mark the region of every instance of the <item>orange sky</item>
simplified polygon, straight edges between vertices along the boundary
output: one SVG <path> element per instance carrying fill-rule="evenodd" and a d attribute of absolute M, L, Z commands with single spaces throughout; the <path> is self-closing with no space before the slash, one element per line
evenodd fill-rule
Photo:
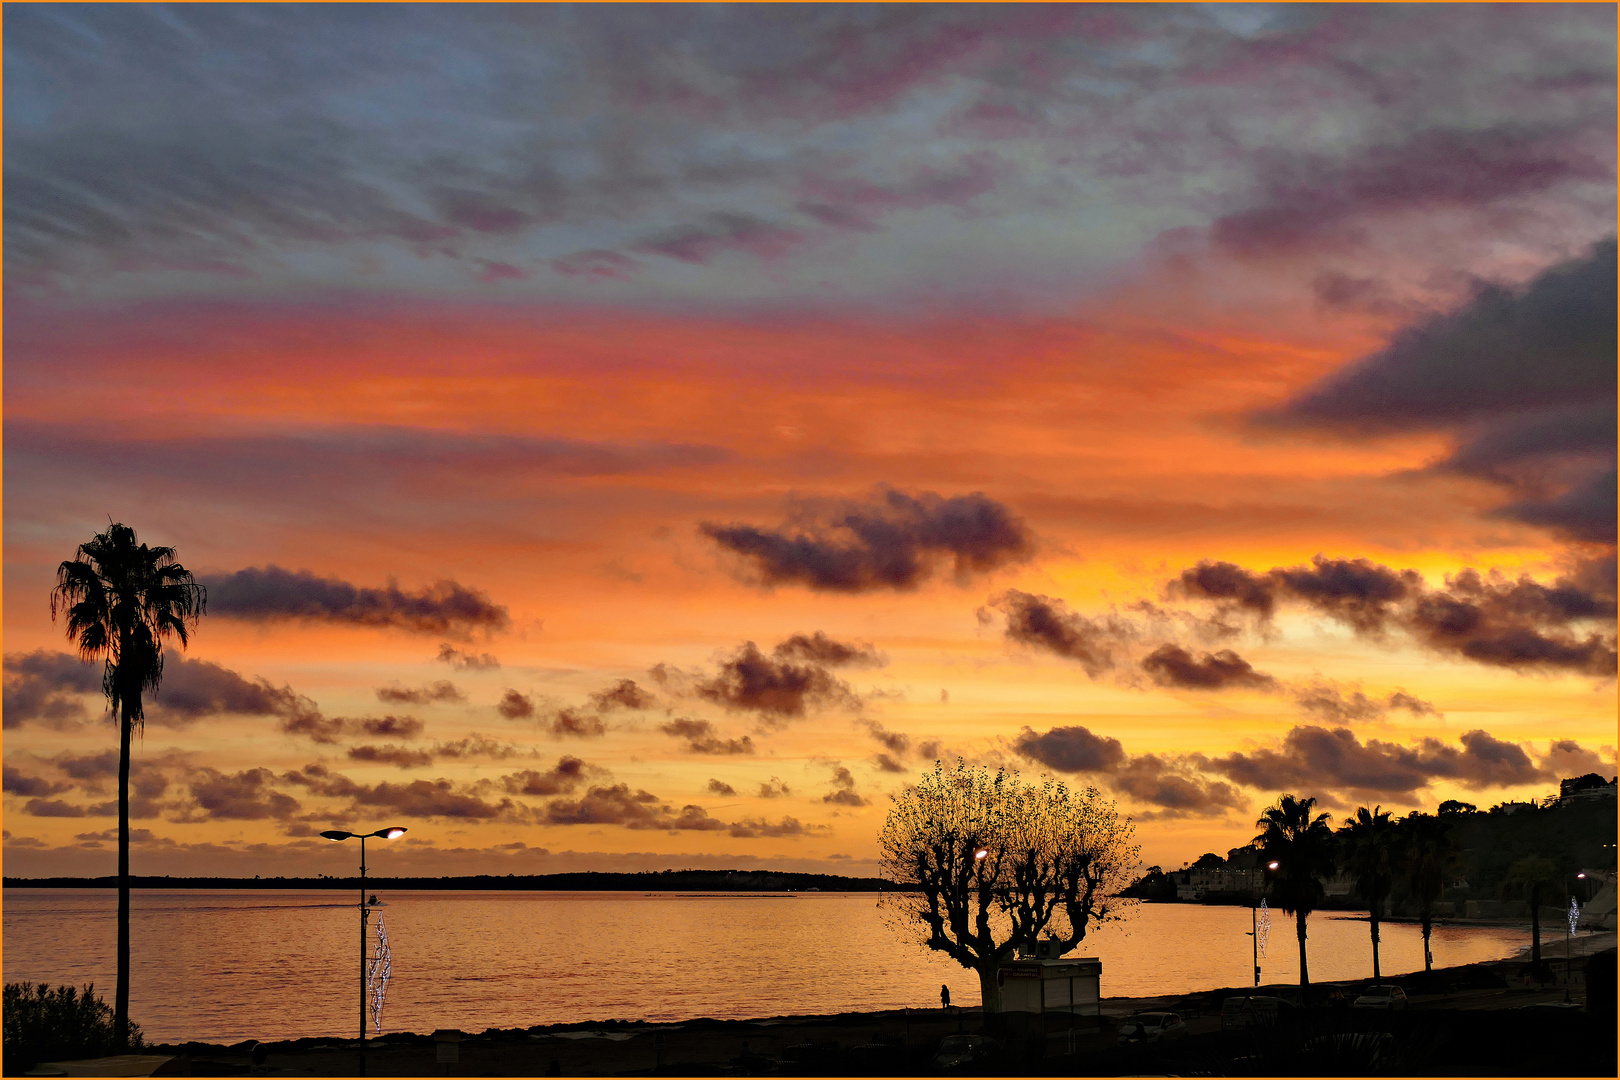
<path fill-rule="evenodd" d="M 650 105 L 598 69 L 573 89 L 628 125 L 658 114 L 625 148 L 578 116 L 522 116 L 564 163 L 590 159 L 606 171 L 540 208 L 538 171 L 511 180 L 513 103 L 468 102 L 427 74 L 421 117 L 322 68 L 307 87 L 260 88 L 377 135 L 375 157 L 336 168 L 350 188 L 326 189 L 325 158 L 272 181 L 284 121 L 168 83 L 167 64 L 236 90 L 201 54 L 132 65 L 117 88 L 89 70 L 75 86 L 36 74 L 68 21 L 7 21 L 17 145 L 7 166 L 37 180 L 8 211 L 5 580 L 7 873 L 112 872 L 110 781 L 90 760 L 116 742 L 48 609 L 54 567 L 111 518 L 176 551 L 215 595 L 186 656 L 218 667 L 172 666 L 135 759 L 149 770 L 135 873 L 339 871 L 347 856 L 309 838 L 328 825 L 409 824 L 378 868 L 469 873 L 736 864 L 870 874 L 887 799 L 940 755 L 1098 784 L 1136 820 L 1144 864 L 1174 865 L 1248 841 L 1258 812 L 1284 790 L 1402 810 L 1543 796 L 1572 768 L 1615 772 L 1613 513 L 1587 496 L 1612 458 L 1612 347 L 1537 330 L 1540 310 L 1573 295 L 1601 339 L 1605 299 L 1590 287 L 1612 232 L 1612 102 L 1586 90 L 1559 98 L 1525 73 L 1613 65 L 1568 34 L 1495 27 L 1489 13 L 1278 12 L 1180 27 L 1143 8 L 1113 28 L 993 26 L 949 53 L 965 10 L 919 13 L 854 50 L 928 40 L 931 61 L 890 87 L 874 57 L 731 85 L 734 109 L 679 96 Z M 194 150 L 219 172 L 217 204 L 145 158 L 81 208 L 80 158 L 107 132 L 188 143 L 196 109 L 238 132 L 253 169 L 227 161 L 224 141 Z M 1094 40 L 1136 91 L 1086 105 L 1063 79 L 1019 88 L 1028 125 L 1008 127 L 997 50 Z M 1420 574 L 1366 626 L 1287 575 L 1320 557 Z M 718 688 L 752 641 L 768 670 L 819 685 L 786 713 Z M 1275 609 L 1169 587 L 1201 561 L 1240 567 Z M 1505 74 L 1481 89 L 1464 65 L 1394 63 L 1410 41 L 1478 40 L 1472 62 Z M 853 559 L 873 574 L 891 557 L 918 560 L 898 578 L 839 586 L 817 560 Z M 792 653 L 795 634 L 865 649 L 852 663 Z M 1463 600 L 1486 612 L 1481 628 L 1446 631 L 1432 611 Z M 743 78 L 691 27 L 687 62 Z M 732 527 L 781 546 L 778 564 L 718 538 Z M 1470 338 L 1498 301 L 1529 329 Z M 956 513 L 977 507 L 1003 532 L 967 540 Z M 477 597 L 487 618 L 451 613 L 441 581 Z M 332 598 L 396 584 L 369 616 Z M 590 704 L 626 678 L 640 689 L 636 707 Z M 1059 630 L 1019 631 L 1020 594 Z M 448 101 L 490 124 L 427 124 Z M 755 148 L 758 160 L 714 164 L 715 146 Z M 272 574 L 270 594 L 244 598 L 249 568 Z M 1389 85 L 1369 99 L 1336 63 Z M 448 680 L 439 700 L 385 699 Z M 1507 592 L 1524 574 L 1552 600 Z M 1076 639 L 1108 655 L 1089 673 Z M 1148 44 L 1176 58 L 1136 67 Z M 119 94 L 144 105 L 102 118 Z"/>

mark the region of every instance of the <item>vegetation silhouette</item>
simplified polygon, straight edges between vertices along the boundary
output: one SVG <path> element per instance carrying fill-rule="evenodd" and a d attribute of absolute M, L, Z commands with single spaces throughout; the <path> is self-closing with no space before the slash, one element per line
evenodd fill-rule
<path fill-rule="evenodd" d="M 1558 882 L 1557 870 L 1552 860 L 1544 856 L 1530 855 L 1517 860 L 1509 869 L 1503 885 L 1504 894 L 1521 896 L 1528 901 L 1531 916 L 1532 944 L 1531 964 L 1533 969 L 1540 971 L 1542 966 L 1540 935 L 1540 902 L 1543 889 L 1556 889 Z"/>
<path fill-rule="evenodd" d="M 908 890 L 885 895 L 884 902 L 906 928 L 922 931 L 920 943 L 944 953 L 978 974 L 985 1013 L 1000 1011 L 999 966 L 1020 947 L 1033 948 L 1043 933 L 1057 942 L 1059 956 L 1079 943 L 1091 924 L 1118 918 L 1124 913 L 1120 896 L 1139 864 L 1133 826 L 1094 787 L 1076 791 L 1049 777 L 1037 786 L 1022 782 L 1016 772 L 970 765 L 960 759 L 951 770 L 938 763 L 913 786 L 896 797 L 879 837 L 883 873 Z"/>
<path fill-rule="evenodd" d="M 1262 862 L 1278 864 L 1267 875 L 1270 895 L 1285 911 L 1295 916 L 1300 958 L 1300 985 L 1309 988 L 1307 949 L 1307 918 L 1320 905 L 1325 895 L 1325 880 L 1332 876 L 1335 868 L 1334 836 L 1327 823 L 1330 815 L 1324 812 L 1313 817 L 1314 798 L 1300 799 L 1291 794 L 1283 794 L 1275 805 L 1264 810 L 1255 825 L 1263 830 L 1253 841 L 1261 850 Z"/>
<path fill-rule="evenodd" d="M 1433 970 L 1431 945 L 1434 905 L 1442 896 L 1448 879 L 1460 864 L 1461 853 L 1451 835 L 1451 815 L 1432 816 L 1413 812 L 1401 821 L 1401 863 L 1404 869 L 1404 887 L 1416 904 L 1424 943 L 1425 972 Z"/>
<path fill-rule="evenodd" d="M 1382 908 L 1394 884 L 1396 866 L 1399 860 L 1399 832 L 1389 813 L 1376 806 L 1370 810 L 1364 806 L 1357 809 L 1340 829 L 1338 834 L 1344 869 L 1352 876 L 1356 893 L 1368 903 L 1374 982 L 1381 980 L 1379 945 Z"/>
<path fill-rule="evenodd" d="M 52 619 L 65 612 L 67 635 L 84 661 L 104 660 L 103 691 L 120 729 L 118 808 L 118 854 L 117 975 L 113 1024 L 115 1046 L 129 1046 L 129 784 L 132 734 L 144 728 L 143 692 L 159 687 L 163 666 L 163 642 L 171 636 L 186 646 L 189 626 L 194 628 L 206 605 L 206 591 L 176 559 L 173 548 L 141 545 L 132 527 L 112 522 L 106 530 L 80 546 L 74 558 L 60 563 L 51 600 Z"/>
<path fill-rule="evenodd" d="M 139 1025 L 127 1024 L 123 1043 L 114 1036 L 113 1010 L 94 994 L 94 984 L 86 984 L 80 993 L 68 984 L 52 990 L 47 984 L 5 983 L 3 990 L 3 1046 L 7 1075 L 19 1075 L 44 1061 L 71 1060 L 98 1057 L 124 1046 L 139 1048 L 145 1043 Z"/>

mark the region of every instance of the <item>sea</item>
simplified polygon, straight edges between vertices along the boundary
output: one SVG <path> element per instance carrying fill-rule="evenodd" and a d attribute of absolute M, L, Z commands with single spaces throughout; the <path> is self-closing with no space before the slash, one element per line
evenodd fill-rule
<path fill-rule="evenodd" d="M 957 1006 L 979 1004 L 977 976 L 921 944 L 918 935 L 873 893 L 725 894 L 590 892 L 401 891 L 382 894 L 368 925 L 365 953 L 379 954 L 378 925 L 385 929 L 390 966 L 380 1020 L 367 1034 L 452 1028 L 467 1031 L 610 1019 L 674 1021 L 703 1017 L 734 1019 L 939 1006 L 942 983 Z M 131 901 L 131 1017 L 152 1042 L 268 1040 L 359 1035 L 363 968 L 358 896 L 331 890 L 136 890 Z M 1073 954 L 1100 958 L 1104 997 L 1155 997 L 1251 983 L 1251 910 L 1243 907 L 1140 903 L 1120 921 L 1094 928 Z M 110 1003 L 115 989 L 115 890 L 6 888 L 3 895 L 4 982 L 92 984 Z M 1357 980 L 1372 975 L 1366 916 L 1317 911 L 1307 922 L 1312 981 Z M 1436 967 L 1507 958 L 1528 945 L 1529 928 L 1440 926 L 1432 939 Z M 1298 951 L 1293 919 L 1276 911 L 1262 934 L 1262 983 L 1298 983 Z M 1413 923 L 1381 925 L 1382 972 L 1394 975 L 1423 969 L 1421 933 Z M 1557 947 L 1544 927 L 1545 947 Z"/>

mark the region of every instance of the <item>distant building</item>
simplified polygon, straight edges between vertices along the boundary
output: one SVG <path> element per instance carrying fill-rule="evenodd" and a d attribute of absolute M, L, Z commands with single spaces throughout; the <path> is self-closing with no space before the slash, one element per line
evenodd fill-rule
<path fill-rule="evenodd" d="M 1579 801 L 1602 799 L 1614 799 L 1616 795 L 1616 778 L 1611 778 L 1605 781 L 1603 777 L 1593 772 L 1580 777 L 1563 779 L 1560 783 L 1560 790 L 1556 801 L 1559 806 L 1566 806 Z"/>

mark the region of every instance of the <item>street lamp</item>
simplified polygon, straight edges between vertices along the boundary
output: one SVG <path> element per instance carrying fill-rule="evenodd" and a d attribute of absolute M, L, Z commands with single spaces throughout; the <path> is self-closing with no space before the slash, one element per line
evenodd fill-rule
<path fill-rule="evenodd" d="M 1258 915 L 1261 901 L 1258 897 L 1251 905 L 1251 930 L 1247 936 L 1251 936 L 1254 986 L 1258 988 L 1261 972 L 1261 967 L 1258 961 L 1258 948 L 1259 938 Z M 1267 869 L 1275 872 L 1279 866 L 1278 861 L 1270 861 L 1267 865 Z M 1269 930 L 1269 914 L 1267 926 Z"/>
<path fill-rule="evenodd" d="M 360 919 L 360 1016 L 359 1035 L 361 1043 L 362 1069 L 364 1060 L 364 1043 L 366 1034 L 367 990 L 367 929 L 369 913 L 365 887 L 365 840 L 369 838 L 396 839 L 408 831 L 403 827 L 389 827 L 366 834 L 358 834 L 341 830 L 327 830 L 319 834 L 326 839 L 339 842 L 354 838 L 360 839 L 360 892 L 359 897 Z"/>

